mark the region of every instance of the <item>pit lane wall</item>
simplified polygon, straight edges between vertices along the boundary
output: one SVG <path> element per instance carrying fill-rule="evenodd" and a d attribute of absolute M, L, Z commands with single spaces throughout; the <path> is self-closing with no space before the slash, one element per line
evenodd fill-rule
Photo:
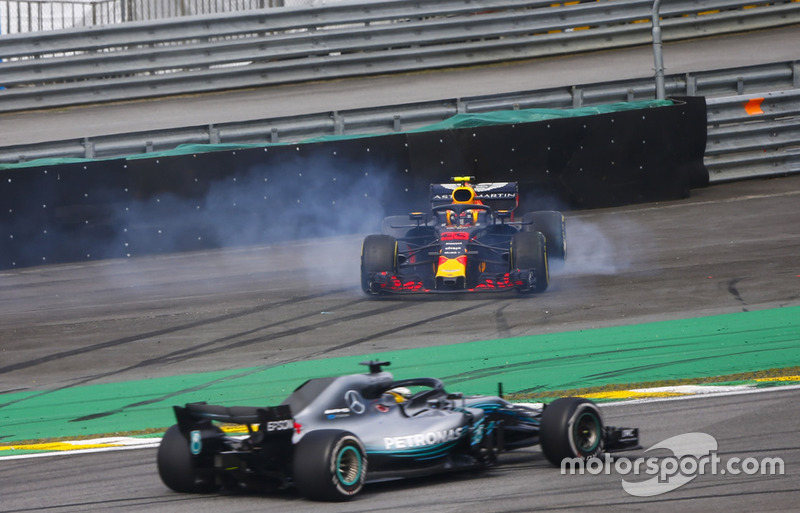
<path fill-rule="evenodd" d="M 473 175 L 480 181 L 516 181 L 520 183 L 521 211 L 550 208 L 572 210 L 687 197 L 691 188 L 707 185 L 708 174 L 702 162 L 706 143 L 706 105 L 703 98 L 685 97 L 662 101 L 635 102 L 569 110 L 522 110 L 458 116 L 423 129 L 386 135 L 328 137 L 295 144 L 188 146 L 171 152 L 108 160 L 39 161 L 0 167 L 0 269 L 94 259 L 123 258 L 150 254 L 268 243 L 291 239 L 376 231 L 383 216 L 427 208 L 430 182 L 447 182 L 455 175 Z"/>

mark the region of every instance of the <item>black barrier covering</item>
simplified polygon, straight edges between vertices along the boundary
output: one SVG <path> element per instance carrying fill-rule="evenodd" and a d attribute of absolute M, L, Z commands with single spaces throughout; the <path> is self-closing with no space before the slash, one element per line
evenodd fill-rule
<path fill-rule="evenodd" d="M 483 181 L 516 181 L 520 183 L 522 209 L 560 208 L 564 209 L 605 207 L 645 201 L 682 198 L 688 196 L 690 188 L 708 185 L 708 174 L 703 163 L 706 141 L 706 109 L 704 98 L 679 98 L 674 106 L 614 112 L 576 118 L 561 118 L 532 123 L 482 127 L 438 132 L 434 135 L 426 133 L 409 134 L 410 166 L 423 182 L 435 182 L 455 170 L 474 175 Z"/>
<path fill-rule="evenodd" d="M 690 188 L 707 184 L 708 176 L 702 161 L 706 138 L 705 101 L 701 98 L 681 98 L 672 105 L 534 122 L 328 140 L 304 144 L 274 145 L 151 158 L 107 160 L 0 171 L 0 239 L 0 269 L 71 261 L 125 257 L 208 248 L 249 245 L 290 239 L 375 231 L 384 216 L 428 207 L 429 183 L 450 181 L 451 176 L 469 174 L 481 181 L 519 181 L 522 211 L 546 208 L 575 209 L 687 197 Z"/>

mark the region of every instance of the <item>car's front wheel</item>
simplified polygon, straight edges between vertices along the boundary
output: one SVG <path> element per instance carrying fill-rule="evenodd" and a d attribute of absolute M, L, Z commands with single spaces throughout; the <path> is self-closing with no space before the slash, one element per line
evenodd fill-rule
<path fill-rule="evenodd" d="M 307 433 L 295 447 L 293 470 L 294 483 L 302 495 L 309 499 L 323 501 L 342 501 L 352 498 L 362 490 L 365 481 L 367 469 L 367 457 L 365 448 L 359 438 L 350 432 L 337 430 L 318 430 Z"/>
<path fill-rule="evenodd" d="M 397 267 L 397 242 L 394 237 L 387 235 L 370 235 L 365 238 L 362 246 L 361 263 L 361 281 L 362 289 L 367 293 L 376 293 L 377 291 L 372 289 L 369 276 L 373 273 L 380 273 L 385 272 L 395 274 Z"/>
<path fill-rule="evenodd" d="M 572 397 L 558 399 L 547 405 L 542 414 L 540 428 L 540 445 L 545 456 L 554 466 L 560 466 L 563 460 L 569 458 L 578 458 L 585 459 L 599 455 L 603 448 L 603 437 L 604 433 L 602 417 L 598 406 L 588 399 Z"/>
<path fill-rule="evenodd" d="M 534 279 L 530 288 L 524 292 L 542 292 L 546 290 L 549 284 L 549 272 L 545 241 L 545 236 L 539 232 L 519 232 L 513 235 L 510 245 L 509 258 L 510 270 L 518 269 L 523 270 L 530 270 Z"/>

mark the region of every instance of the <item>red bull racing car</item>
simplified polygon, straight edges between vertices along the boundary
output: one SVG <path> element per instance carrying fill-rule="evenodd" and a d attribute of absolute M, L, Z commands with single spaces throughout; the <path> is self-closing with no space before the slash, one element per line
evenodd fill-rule
<path fill-rule="evenodd" d="M 368 373 L 307 380 L 279 405 L 270 407 L 229 407 L 195 403 L 174 407 L 177 423 L 166 431 L 157 454 L 158 473 L 165 485 L 178 492 L 211 492 L 219 489 L 269 491 L 295 487 L 304 497 L 314 500 L 339 501 L 351 498 L 361 491 L 365 483 L 457 470 L 480 469 L 495 465 L 501 452 L 539 444 L 546 459 L 558 467 L 565 458 L 587 458 L 610 452 L 639 448 L 637 429 L 604 426 L 600 410 L 596 404 L 583 398 L 562 398 L 543 406 L 511 403 L 498 396 L 452 394 L 445 391 L 442 381 L 434 377 L 397 380 L 382 368 L 390 363 L 370 360 Z M 248 436 L 234 436 L 223 433 L 218 423 L 246 424 Z"/>
<path fill-rule="evenodd" d="M 453 177 L 455 183 L 431 184 L 431 210 L 427 212 L 413 212 L 407 216 L 391 216 L 384 219 L 381 234 L 368 235 L 363 242 L 361 258 L 361 285 L 365 293 L 372 295 L 391 293 L 418 293 L 475 292 L 516 290 L 523 293 L 543 292 L 549 286 L 549 265 L 552 260 L 563 261 L 566 256 L 566 237 L 564 216 L 558 211 L 527 212 L 521 219 L 515 219 L 514 213 L 519 201 L 517 182 L 472 184 L 473 177 Z"/>

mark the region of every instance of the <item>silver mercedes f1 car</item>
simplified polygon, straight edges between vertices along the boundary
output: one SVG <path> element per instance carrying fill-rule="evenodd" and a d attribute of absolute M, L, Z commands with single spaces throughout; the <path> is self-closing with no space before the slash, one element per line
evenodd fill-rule
<path fill-rule="evenodd" d="M 584 398 L 560 398 L 544 406 L 512 403 L 498 396 L 468 395 L 447 392 L 441 380 L 431 377 L 397 380 L 383 368 L 390 363 L 370 360 L 368 373 L 307 380 L 279 405 L 258 407 L 224 406 L 194 403 L 173 407 L 178 423 L 167 430 L 158 449 L 157 464 L 162 482 L 176 492 L 212 492 L 219 489 L 270 491 L 295 486 L 304 497 L 314 500 L 337 501 L 353 498 L 370 481 L 429 475 L 438 472 L 484 468 L 497 464 L 499 453 L 539 444 L 546 459 L 557 467 L 564 458 L 588 458 L 602 453 L 639 448 L 637 429 L 604 426 L 599 406 Z M 248 434 L 239 437 L 223 433 L 219 423 L 245 424 Z"/>

